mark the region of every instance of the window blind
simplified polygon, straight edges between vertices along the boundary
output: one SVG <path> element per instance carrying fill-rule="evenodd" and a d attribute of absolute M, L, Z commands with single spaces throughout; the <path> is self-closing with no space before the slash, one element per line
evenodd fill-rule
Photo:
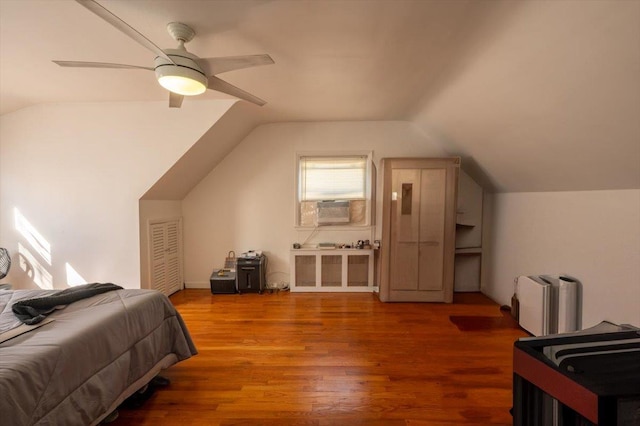
<path fill-rule="evenodd" d="M 362 199 L 366 198 L 366 156 L 349 156 L 342 157 L 338 156 L 332 157 L 302 156 L 299 161 L 300 169 L 300 201 Z"/>

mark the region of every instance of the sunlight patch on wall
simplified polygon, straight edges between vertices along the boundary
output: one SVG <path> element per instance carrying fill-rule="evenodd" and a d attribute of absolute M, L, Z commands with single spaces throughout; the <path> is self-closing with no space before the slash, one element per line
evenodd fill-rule
<path fill-rule="evenodd" d="M 69 263 L 65 263 L 66 272 L 67 278 L 67 285 L 71 287 L 88 283 Z"/>
<path fill-rule="evenodd" d="M 15 224 L 16 229 L 27 241 L 31 246 L 35 252 L 39 254 L 48 265 L 51 265 L 51 247 L 49 243 L 25 217 L 21 214 L 17 208 L 14 208 Z"/>
<path fill-rule="evenodd" d="M 29 250 L 19 243 L 18 242 L 19 266 L 33 281 L 36 285 L 42 289 L 53 289 L 52 275 L 48 272 Z"/>

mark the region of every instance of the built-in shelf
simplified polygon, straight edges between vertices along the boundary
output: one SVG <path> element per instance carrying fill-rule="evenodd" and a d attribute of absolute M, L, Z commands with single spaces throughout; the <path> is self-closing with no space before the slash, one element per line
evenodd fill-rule
<path fill-rule="evenodd" d="M 483 190 L 473 179 L 461 170 L 459 184 L 456 225 L 455 273 L 454 291 L 479 291 L 482 261 L 482 214 Z"/>
<path fill-rule="evenodd" d="M 458 221 L 457 223 L 456 221 L 456 227 L 465 227 L 472 228 L 476 226 L 475 224 L 471 223 L 466 223 Z"/>
<path fill-rule="evenodd" d="M 469 255 L 482 254 L 482 248 L 480 247 L 474 247 L 472 248 L 459 248 L 455 249 L 455 254 L 464 255 Z"/>
<path fill-rule="evenodd" d="M 473 217 L 469 216 L 465 216 L 465 212 L 463 211 L 459 211 L 457 212 L 456 221 L 456 226 L 459 227 L 475 227 L 476 225 L 476 221 Z"/>

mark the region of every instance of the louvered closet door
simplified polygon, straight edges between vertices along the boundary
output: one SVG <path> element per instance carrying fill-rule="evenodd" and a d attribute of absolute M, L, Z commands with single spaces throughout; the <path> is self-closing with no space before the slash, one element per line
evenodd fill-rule
<path fill-rule="evenodd" d="M 151 276 L 151 288 L 155 289 L 167 295 L 169 295 L 181 289 L 182 277 L 180 241 L 181 237 L 180 220 L 171 220 L 171 221 L 151 223 L 149 231 L 150 238 Z"/>
<path fill-rule="evenodd" d="M 179 253 L 179 221 L 174 221 L 166 223 L 166 244 L 165 248 L 166 262 L 166 274 L 167 294 L 172 294 L 181 289 L 182 274 L 181 273 Z"/>
<path fill-rule="evenodd" d="M 167 295 L 167 287 L 165 249 L 165 226 L 162 222 L 157 224 L 151 224 L 150 228 L 151 244 L 151 257 L 152 261 L 151 274 L 151 287 Z"/>

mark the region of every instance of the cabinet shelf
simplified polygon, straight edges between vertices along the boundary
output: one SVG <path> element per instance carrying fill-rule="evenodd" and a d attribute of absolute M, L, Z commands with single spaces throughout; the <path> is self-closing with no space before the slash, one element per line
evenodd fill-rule
<path fill-rule="evenodd" d="M 455 291 L 461 292 L 472 291 L 480 291 L 481 287 L 482 254 L 483 200 L 483 189 L 468 175 L 461 170 L 459 184 L 456 224 L 455 275 Z"/>
<path fill-rule="evenodd" d="M 458 248 L 455 250 L 455 254 L 460 255 L 467 255 L 482 254 L 482 248 L 480 247 L 473 247 L 471 248 Z"/>
<path fill-rule="evenodd" d="M 470 215 L 465 216 L 465 213 L 470 213 L 468 212 L 462 211 L 458 211 L 456 215 L 456 227 L 458 228 L 462 227 L 463 228 L 472 228 L 476 226 L 476 222 L 473 217 L 468 216 Z"/>
<path fill-rule="evenodd" d="M 470 223 L 456 222 L 456 227 L 461 228 L 459 227 L 466 228 L 471 228 L 475 227 L 475 224 Z"/>

